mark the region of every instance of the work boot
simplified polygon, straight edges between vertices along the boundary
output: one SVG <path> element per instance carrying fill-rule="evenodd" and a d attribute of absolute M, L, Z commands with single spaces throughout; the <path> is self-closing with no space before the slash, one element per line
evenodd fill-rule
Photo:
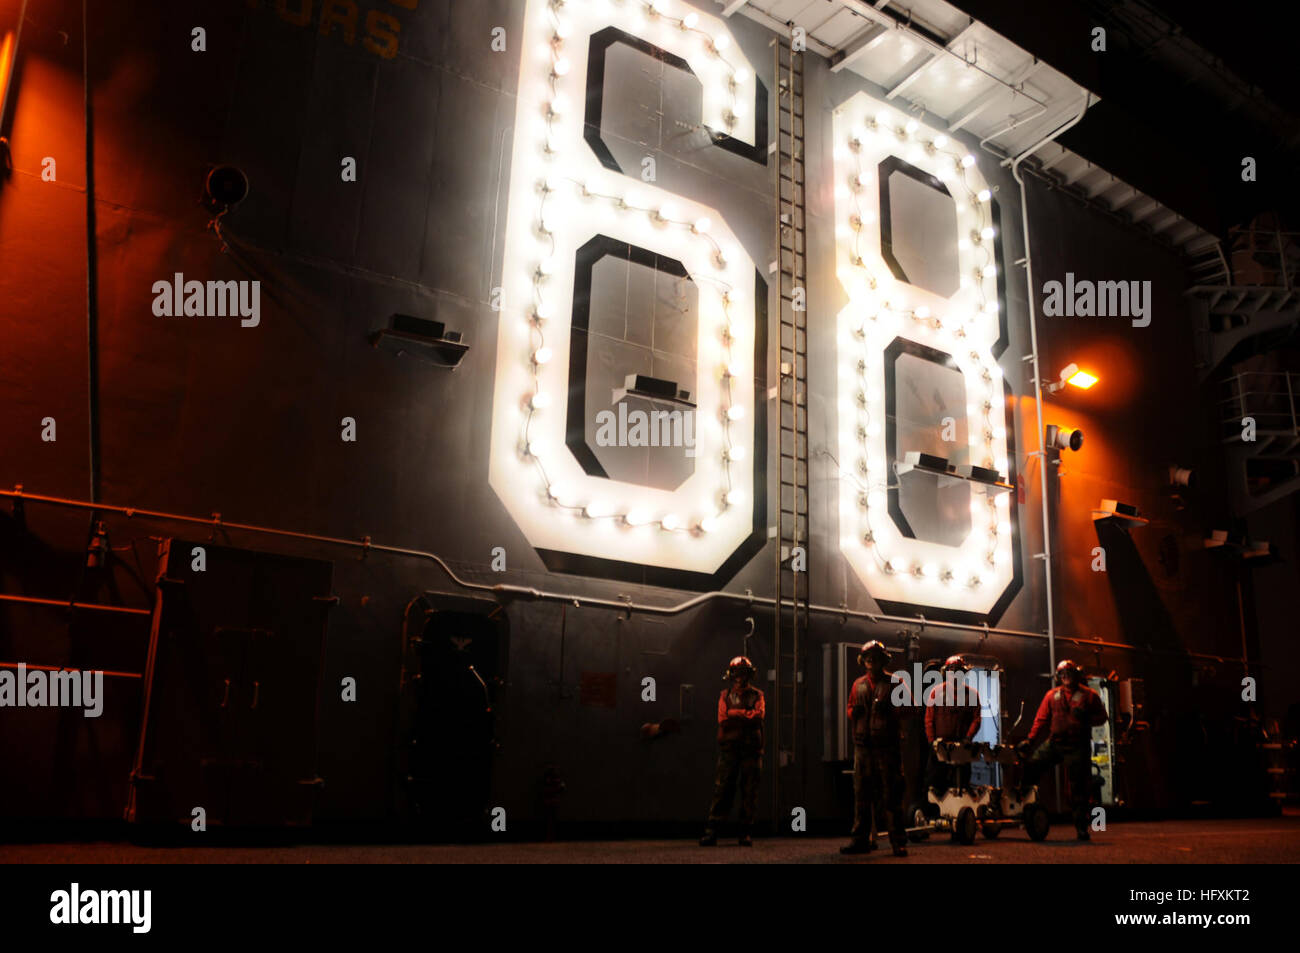
<path fill-rule="evenodd" d="M 840 848 L 840 853 L 847 855 L 868 853 L 876 847 L 868 841 L 861 841 L 855 840 Z"/>
<path fill-rule="evenodd" d="M 703 847 L 712 847 L 717 845 L 717 837 L 715 832 L 711 829 L 707 829 L 699 840 L 699 845 Z"/>
<path fill-rule="evenodd" d="M 1081 828 L 1076 830 L 1076 836 L 1078 841 L 1090 841 L 1090 833 L 1088 829 L 1084 828 Z"/>

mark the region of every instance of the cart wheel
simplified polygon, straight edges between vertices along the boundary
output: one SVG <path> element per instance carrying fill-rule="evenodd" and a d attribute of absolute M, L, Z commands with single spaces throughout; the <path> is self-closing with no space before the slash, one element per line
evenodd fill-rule
<path fill-rule="evenodd" d="M 1035 841 L 1041 841 L 1046 838 L 1050 829 L 1050 820 L 1046 810 L 1036 805 L 1032 804 L 1026 806 L 1023 813 L 1023 821 L 1025 829 L 1031 839 Z"/>
<path fill-rule="evenodd" d="M 963 844 L 972 844 L 975 838 L 977 827 L 977 822 L 974 811 L 968 807 L 963 807 L 959 813 L 953 826 L 953 839 Z"/>
<path fill-rule="evenodd" d="M 923 827 L 928 825 L 929 820 L 926 816 L 923 808 L 919 805 L 914 805 L 910 814 L 912 827 Z M 928 832 L 921 830 L 913 830 L 908 835 L 909 840 L 913 842 L 919 842 L 928 838 Z"/>
<path fill-rule="evenodd" d="M 994 819 L 994 815 L 987 806 L 980 806 L 978 813 L 978 817 L 981 832 L 985 838 L 991 840 L 997 838 L 1001 831 L 1001 826 Z"/>

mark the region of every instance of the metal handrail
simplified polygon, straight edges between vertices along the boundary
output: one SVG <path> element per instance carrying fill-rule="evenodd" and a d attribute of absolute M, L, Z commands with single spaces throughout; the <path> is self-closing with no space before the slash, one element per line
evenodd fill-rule
<path fill-rule="evenodd" d="M 1224 425 L 1236 425 L 1242 417 L 1249 416 L 1256 418 L 1279 418 L 1290 423 L 1287 429 L 1300 436 L 1300 421 L 1297 417 L 1296 406 L 1296 396 L 1300 391 L 1300 373 L 1287 370 L 1274 371 L 1245 371 L 1224 379 L 1220 385 L 1230 392 L 1217 400 L 1222 409 L 1220 423 Z M 1249 378 L 1273 379 L 1281 377 L 1283 384 L 1271 386 L 1265 381 L 1266 390 L 1259 389 L 1241 390 L 1242 382 Z M 1258 406 L 1268 406 L 1265 402 L 1280 402 L 1285 400 L 1286 409 L 1249 409 L 1247 398 L 1253 398 Z"/>

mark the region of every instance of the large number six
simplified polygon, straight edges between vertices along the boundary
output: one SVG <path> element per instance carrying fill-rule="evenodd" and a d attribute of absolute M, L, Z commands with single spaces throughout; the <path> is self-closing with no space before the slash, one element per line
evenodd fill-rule
<path fill-rule="evenodd" d="M 721 22 L 681 4 L 663 0 L 577 3 L 557 0 L 528 0 L 526 10 L 506 228 L 490 457 L 490 483 L 531 543 L 551 566 L 618 575 L 649 566 L 671 570 L 677 583 L 700 583 L 736 557 L 761 524 L 762 402 L 755 399 L 756 345 L 761 344 L 766 291 L 751 260 L 717 211 L 625 175 L 592 132 L 588 83 L 600 73 L 610 36 L 651 50 L 667 62 L 693 72 L 703 84 L 703 123 L 718 146 L 765 155 L 765 118 L 756 115 L 761 85 Z M 585 468 L 568 447 L 571 430 L 569 371 L 576 261 L 594 241 L 610 241 L 678 263 L 698 288 L 696 453 L 692 475 L 672 490 L 612 480 Z"/>

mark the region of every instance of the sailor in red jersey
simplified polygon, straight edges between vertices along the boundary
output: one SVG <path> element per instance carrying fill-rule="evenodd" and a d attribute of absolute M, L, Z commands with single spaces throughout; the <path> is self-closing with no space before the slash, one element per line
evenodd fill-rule
<path fill-rule="evenodd" d="M 927 784 L 940 798 L 951 787 L 965 788 L 970 785 L 970 764 L 954 765 L 939 760 L 937 754 L 938 742 L 972 741 L 981 724 L 980 702 L 977 692 L 965 682 L 969 667 L 961 655 L 954 655 L 945 660 L 942 671 L 945 679 L 930 689 L 925 696 L 925 729 L 927 740 L 931 747 Z"/>
<path fill-rule="evenodd" d="M 901 687 L 885 669 L 890 653 L 879 640 L 863 644 L 858 660 L 868 671 L 852 685 L 846 714 L 853 726 L 854 746 L 854 820 L 850 843 L 840 850 L 846 854 L 864 853 L 872 849 L 870 839 L 873 813 L 878 828 L 887 828 L 894 856 L 907 856 L 902 802 L 904 791 L 901 751 L 903 706 L 912 704 L 905 686 L 901 686 L 903 704 L 896 704 L 895 692 Z"/>
<path fill-rule="evenodd" d="M 731 659 L 727 671 L 728 687 L 721 691 L 718 702 L 718 730 L 719 756 L 714 792 L 709 811 L 706 829 L 700 840 L 700 846 L 716 846 L 716 828 L 729 814 L 738 786 L 740 793 L 740 846 L 752 846 L 751 831 L 755 816 L 761 772 L 765 702 L 763 692 L 751 684 L 757 669 L 744 655 Z"/>
<path fill-rule="evenodd" d="M 1056 675 L 1059 685 L 1049 690 L 1041 702 L 1029 735 L 1018 747 L 1028 759 L 1023 782 L 1026 788 L 1036 783 L 1049 768 L 1059 763 L 1064 763 L 1070 790 L 1070 798 L 1078 840 L 1089 841 L 1088 812 L 1091 790 L 1091 729 L 1106 722 L 1107 714 L 1099 695 L 1082 683 L 1082 671 L 1068 658 L 1057 665 Z"/>

